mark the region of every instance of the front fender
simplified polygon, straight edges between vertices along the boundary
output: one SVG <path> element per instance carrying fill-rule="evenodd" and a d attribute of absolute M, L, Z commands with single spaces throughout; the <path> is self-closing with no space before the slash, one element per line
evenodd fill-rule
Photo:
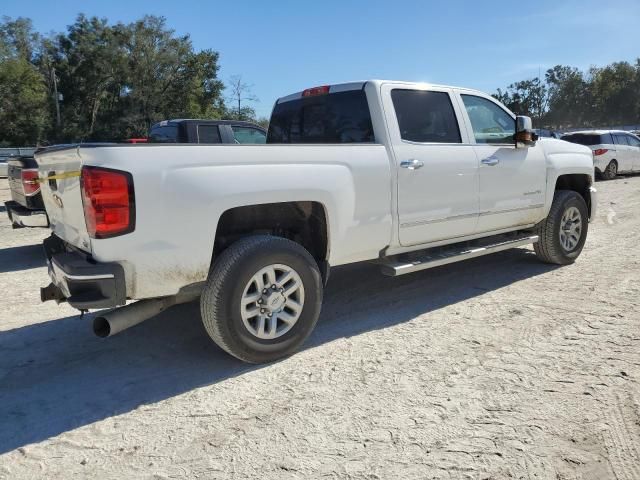
<path fill-rule="evenodd" d="M 540 139 L 545 154 L 547 169 L 547 188 L 545 202 L 545 217 L 549 212 L 552 204 L 557 183 L 559 178 L 564 175 L 583 175 L 587 176 L 589 185 L 593 185 L 594 177 L 593 156 L 590 148 L 560 140 L 552 139 Z M 596 203 L 592 203 L 592 209 L 595 204 Z"/>

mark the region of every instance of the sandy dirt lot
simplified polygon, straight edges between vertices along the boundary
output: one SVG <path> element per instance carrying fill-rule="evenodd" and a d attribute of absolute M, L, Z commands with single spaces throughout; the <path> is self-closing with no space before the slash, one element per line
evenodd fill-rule
<path fill-rule="evenodd" d="M 410 478 L 475 479 L 640 479 L 640 177 L 625 177 L 597 184 L 601 202 L 583 254 L 575 265 L 559 268 L 538 263 L 531 249 L 519 249 L 398 278 L 386 278 L 368 264 L 333 271 L 319 325 L 302 353 L 268 366 L 248 366 L 230 358 L 209 341 L 201 324 L 198 304 L 181 305 L 110 340 L 93 337 L 90 314 L 81 319 L 70 306 L 39 303 L 39 287 L 49 283 L 39 242 L 48 234 L 47 230 L 11 230 L 4 209 L 0 206 L 0 289 L 4 301 L 0 310 L 0 479 L 61 478 L 340 478 L 369 479 Z M 0 200 L 8 197 L 7 181 L 0 179 Z"/>

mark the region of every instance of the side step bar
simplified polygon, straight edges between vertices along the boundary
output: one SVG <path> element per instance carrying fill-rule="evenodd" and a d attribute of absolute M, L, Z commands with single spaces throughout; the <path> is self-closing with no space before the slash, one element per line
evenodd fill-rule
<path fill-rule="evenodd" d="M 379 262 L 383 274 L 390 276 L 396 276 L 414 272 L 456 262 L 481 256 L 537 242 L 540 238 L 536 235 L 523 237 L 488 245 L 480 246 L 475 248 L 460 250 L 450 250 L 443 252 L 428 254 L 421 258 L 417 258 L 410 261 L 395 260 L 391 258 L 383 260 Z"/>

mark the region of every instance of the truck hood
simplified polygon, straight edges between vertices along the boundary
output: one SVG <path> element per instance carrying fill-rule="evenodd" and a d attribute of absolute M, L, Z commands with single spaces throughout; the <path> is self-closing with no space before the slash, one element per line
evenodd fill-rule
<path fill-rule="evenodd" d="M 545 137 L 543 137 L 538 140 L 547 154 L 569 154 L 574 153 L 580 155 L 586 155 L 592 158 L 592 152 L 590 148 L 579 144 L 573 143 L 558 139 Z"/>
<path fill-rule="evenodd" d="M 561 172 L 569 169 L 574 171 L 568 173 L 582 173 L 589 174 L 592 178 L 594 174 L 593 157 L 592 150 L 588 147 L 558 139 L 548 138 L 542 138 L 538 140 L 544 151 L 547 159 L 548 166 Z"/>

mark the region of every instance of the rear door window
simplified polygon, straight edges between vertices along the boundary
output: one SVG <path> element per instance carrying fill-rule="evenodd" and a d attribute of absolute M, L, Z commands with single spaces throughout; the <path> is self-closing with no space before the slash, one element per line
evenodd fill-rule
<path fill-rule="evenodd" d="M 198 125 L 197 129 L 198 135 L 198 143 L 205 144 L 212 144 L 221 143 L 221 138 L 218 125 Z"/>
<path fill-rule="evenodd" d="M 361 90 L 348 91 L 305 97 L 276 104 L 271 117 L 267 138 L 267 143 L 302 143 L 333 144 L 356 143 L 371 143 L 375 142 L 371 117 L 365 92 Z"/>
<path fill-rule="evenodd" d="M 233 135 L 236 142 L 242 144 L 266 144 L 266 134 L 262 131 L 256 128 L 240 126 L 232 126 Z"/>
<path fill-rule="evenodd" d="M 472 95 L 463 95 L 461 96 L 471 123 L 476 143 L 481 144 L 505 144 L 514 145 L 515 139 L 515 119 L 503 109 L 493 102 L 484 98 Z"/>
<path fill-rule="evenodd" d="M 395 89 L 390 93 L 398 122 L 401 138 L 408 141 L 423 143 L 461 143 L 461 137 L 458 123 L 449 94 L 445 92 L 415 90 Z"/>
<path fill-rule="evenodd" d="M 627 136 L 623 134 L 613 134 L 613 136 L 615 144 L 623 146 L 627 146 L 630 144 L 627 140 Z"/>
<path fill-rule="evenodd" d="M 640 147 L 640 139 L 637 138 L 632 136 L 627 136 L 627 138 L 629 142 L 630 145 L 634 147 Z"/>

